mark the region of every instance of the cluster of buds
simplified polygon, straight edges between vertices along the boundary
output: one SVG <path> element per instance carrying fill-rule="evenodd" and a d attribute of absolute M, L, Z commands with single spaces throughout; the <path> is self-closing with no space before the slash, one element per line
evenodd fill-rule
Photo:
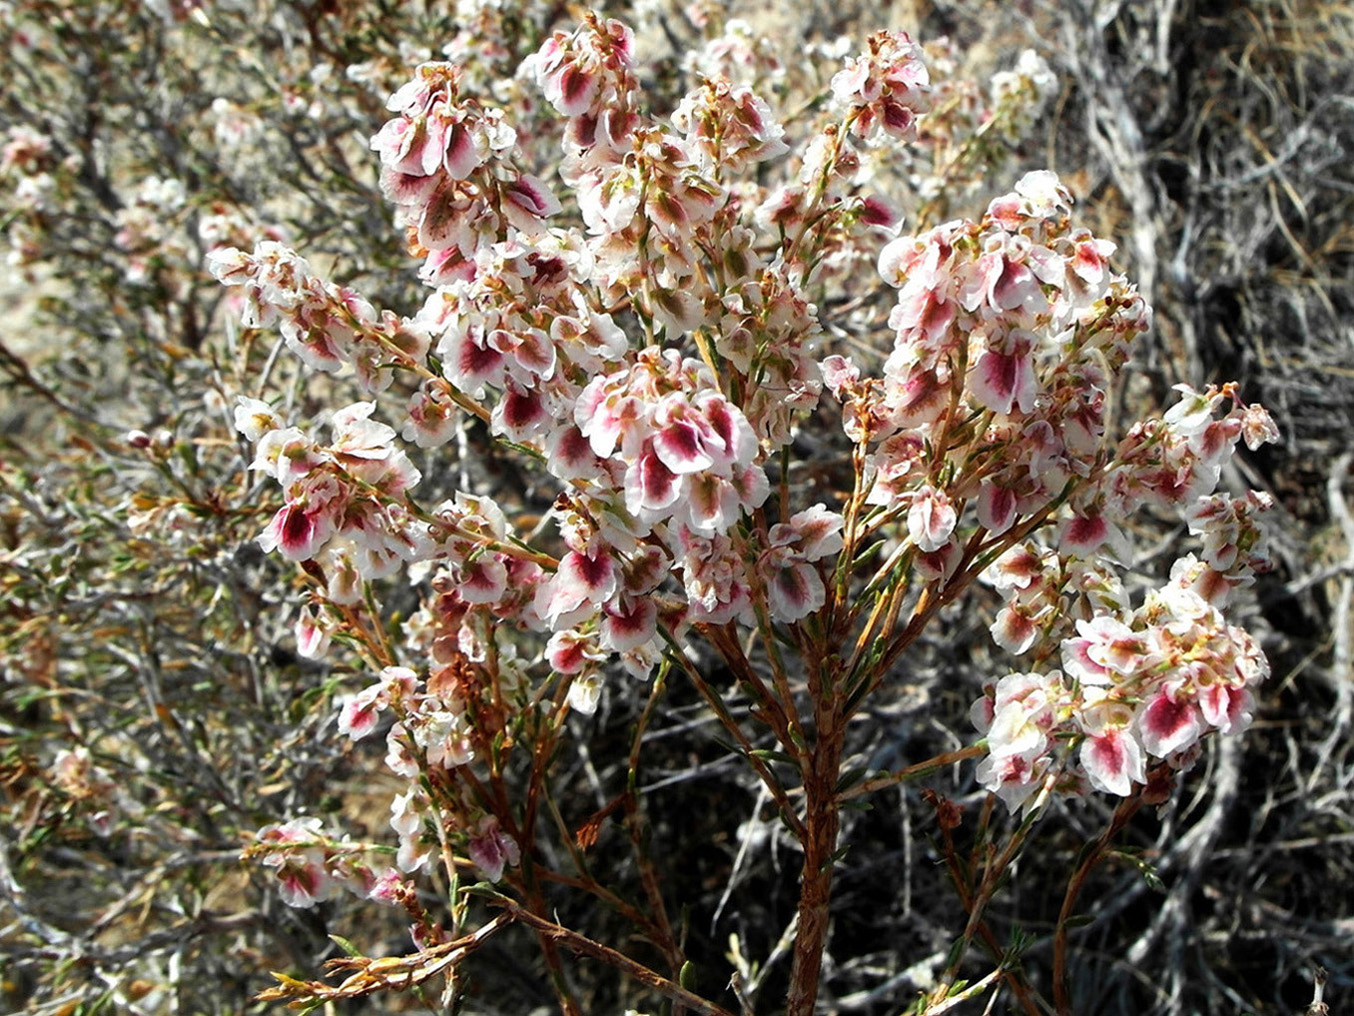
<path fill-rule="evenodd" d="M 25 124 L 9 127 L 4 145 L 0 150 L 0 176 L 13 181 L 14 188 L 13 199 L 17 207 L 26 207 L 34 212 L 46 209 L 46 196 L 55 184 L 50 174 L 56 166 L 56 159 L 51 138 Z"/>
<path fill-rule="evenodd" d="M 1007 675 L 975 707 L 975 722 L 988 736 L 990 754 L 978 771 L 981 780 L 1014 807 L 1027 800 L 1049 773 L 1070 776 L 1060 786 L 1075 791 L 1082 773 L 1094 789 L 1127 796 L 1153 758 L 1183 767 L 1208 731 L 1231 733 L 1248 725 L 1253 702 L 1252 688 L 1268 675 L 1265 659 L 1249 633 L 1225 623 L 1220 612 L 1235 590 L 1267 568 L 1262 516 L 1273 502 L 1254 491 L 1242 497 L 1213 493 L 1224 461 L 1243 437 L 1252 448 L 1278 437 L 1272 421 L 1262 408 L 1242 403 L 1231 388 L 1200 393 L 1182 385 L 1182 400 L 1154 425 L 1136 427 L 1121 444 L 1116 457 L 1072 499 L 1072 511 L 1059 528 L 1057 548 L 1042 548 L 1030 542 L 1014 546 L 991 567 L 988 577 L 1006 601 L 991 629 L 994 642 L 1018 656 L 1060 642 L 1061 670 Z M 1103 557 L 1126 558 L 1124 536 L 1113 520 L 1124 518 L 1145 502 L 1184 513 L 1192 533 L 1203 538 L 1203 559 L 1191 555 L 1175 563 L 1169 583 L 1136 609 Z M 1060 745 L 1081 745 L 1076 761 L 1056 770 Z M 1228 395 L 1234 400 L 1231 412 L 1217 420 L 1213 414 Z"/>

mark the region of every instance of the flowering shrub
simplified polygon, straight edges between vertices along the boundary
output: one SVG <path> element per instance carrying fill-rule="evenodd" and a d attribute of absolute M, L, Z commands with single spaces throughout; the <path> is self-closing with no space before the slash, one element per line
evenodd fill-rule
<path fill-rule="evenodd" d="M 410 988 L 325 1005 L 359 1013 L 435 1007 L 440 990 L 465 1011 L 550 1011 L 560 982 L 581 1011 L 654 1011 L 674 985 L 730 1011 L 779 1011 L 791 993 L 805 838 L 823 855 L 827 824 L 806 802 L 824 670 L 844 675 L 835 843 L 824 936 L 815 1011 L 891 1015 L 910 1008 L 1128 1013 L 1292 1013 L 1348 992 L 1353 600 L 1344 431 L 1354 398 L 1347 319 L 1348 116 L 1354 37 L 1347 22 L 1297 5 L 1101 5 L 904 4 L 873 48 L 879 5 L 608 0 L 602 13 L 634 28 L 605 42 L 574 35 L 581 12 L 538 0 L 147 0 L 0 0 L 0 253 L 0 966 L 0 1011 L 240 1014 L 276 970 L 294 979 Z M 974 238 L 1034 237 L 1066 263 L 1061 218 L 1123 246 L 1085 250 L 1134 280 L 1155 318 L 1124 359 L 1098 341 L 1063 285 L 1034 276 L 1048 308 L 973 301 Z M 1004 225 L 992 197 L 1037 193 L 1046 165 L 1078 200 L 1037 225 Z M 941 277 L 925 284 L 898 237 L 955 239 Z M 423 63 L 454 64 L 455 89 L 385 105 Z M 1259 437 L 1265 420 L 1232 391 L 1282 418 L 1283 444 L 1228 455 L 1234 427 Z M 249 278 L 255 253 L 278 267 L 266 293 L 222 286 L 206 267 Z M 1276 570 L 1242 589 L 1264 514 Z M 956 316 L 921 336 L 899 290 Z M 1276 675 L 1256 685 L 1259 644 Z"/>
<path fill-rule="evenodd" d="M 589 13 L 576 29 L 555 31 L 520 66 L 561 123 L 450 62 L 423 62 L 392 95 L 370 145 L 427 295 L 412 315 L 381 309 L 274 238 L 207 254 L 245 329 L 276 327 L 307 368 L 354 379 L 367 399 L 328 413 L 328 441 L 258 391 L 239 397 L 234 423 L 284 500 L 257 539 L 304 571 L 296 644 L 313 659 L 345 646 L 370 672 L 339 704 L 338 731 L 353 741 L 384 734 L 386 767 L 402 787 L 390 803 L 395 859 L 302 816 L 263 828 L 246 852 L 274 871 L 288 904 L 310 907 L 343 888 L 407 912 L 415 951 L 403 957 L 348 956 L 342 984 L 284 977 L 262 996 L 306 1006 L 444 979 L 447 1005 L 463 990 L 463 959 L 516 924 L 535 935 L 562 1012 L 583 1011 L 560 951 L 609 964 L 671 1003 L 713 1015 L 728 1011 L 693 975 L 634 788 L 649 716 L 672 682 L 689 680 L 756 777 L 803 856 L 785 1011 L 808 1016 L 819 993 L 844 808 L 872 792 L 972 758 L 978 781 L 1016 815 L 982 858 L 964 867 L 954 853 L 955 806 L 934 798 L 952 875 L 969 919 L 918 1012 L 941 1012 L 1001 982 L 1028 1013 L 1042 1012 L 1038 990 L 986 924 L 986 908 L 1055 799 L 1107 794 L 1123 803 L 1071 882 L 1055 935 L 1054 1006 L 1072 1011 L 1065 976 L 1068 925 L 1084 877 L 1138 806 L 1163 803 L 1208 736 L 1244 730 L 1268 666 L 1255 641 L 1222 613 L 1265 563 L 1264 495 L 1219 493 L 1223 468 L 1242 439 L 1252 449 L 1278 436 L 1270 417 L 1231 386 L 1181 389 L 1167 412 L 1115 433 L 1115 383 L 1151 318 L 1145 300 L 1109 263 L 1115 246 L 1076 224 L 1071 193 L 1051 171 L 1026 172 L 978 217 L 927 224 L 976 147 L 959 136 L 972 92 L 938 109 L 924 48 L 903 32 L 879 32 L 828 81 L 821 110 L 789 117 L 758 84 L 776 71 L 734 32 L 692 58 L 701 73 L 665 116 L 645 103 L 636 37 L 622 22 Z M 996 591 L 991 639 L 1010 659 L 973 703 L 974 743 L 905 768 L 879 770 L 852 758 L 851 728 L 947 607 L 985 601 L 980 582 Z M 610 688 L 623 695 L 637 678 L 649 694 L 628 753 L 629 787 L 572 835 L 552 791 L 553 765 Z M 448 472 L 454 447 L 482 428 L 553 491 L 544 520 L 475 489 L 418 501 L 426 478 Z M 1147 510 L 1179 517 L 1197 542 L 1145 591 L 1136 587 L 1133 520 Z M 648 964 L 555 919 L 554 891 L 567 887 L 617 911 L 654 952 Z M 975 130 L 997 135 L 1029 125 L 1048 91 L 1048 71 L 1027 58 L 994 86 L 995 112 Z M 586 850 L 615 813 L 633 850 L 639 901 L 592 876 Z M 957 978 L 975 938 L 993 952 L 993 972 L 969 987 Z M 914 180 L 908 196 L 884 192 L 899 176 L 869 169 L 896 158 Z M 414 589 L 420 606 L 397 623 L 381 600 Z M 848 465 L 828 476 L 805 469 L 813 445 Z M 755 1003 L 736 965 L 732 992 L 746 1013 Z M 712 652 L 735 681 L 736 692 L 711 679 Z M 866 264 L 883 284 L 860 286 Z"/>

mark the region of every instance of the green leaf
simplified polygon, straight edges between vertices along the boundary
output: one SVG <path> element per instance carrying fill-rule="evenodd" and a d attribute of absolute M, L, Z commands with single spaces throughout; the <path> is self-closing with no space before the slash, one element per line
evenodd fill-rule
<path fill-rule="evenodd" d="M 964 938 L 956 938 L 946 956 L 946 968 L 953 967 L 958 961 L 964 950 Z"/>
<path fill-rule="evenodd" d="M 689 991 L 695 991 L 698 984 L 698 973 L 691 961 L 687 960 L 680 969 L 679 976 L 679 982 L 681 986 Z"/>
<path fill-rule="evenodd" d="M 351 941 L 337 934 L 329 934 L 328 936 L 348 957 L 360 957 L 363 955 Z"/>
<path fill-rule="evenodd" d="M 841 775 L 836 784 L 835 792 L 839 794 L 850 788 L 863 780 L 870 770 L 868 766 L 858 766 L 850 769 Z"/>

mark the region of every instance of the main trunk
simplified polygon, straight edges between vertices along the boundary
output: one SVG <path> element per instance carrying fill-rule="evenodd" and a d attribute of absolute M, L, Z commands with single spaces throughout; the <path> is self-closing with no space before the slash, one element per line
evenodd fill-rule
<path fill-rule="evenodd" d="M 786 1016 L 812 1016 L 818 992 L 829 925 L 829 910 L 839 827 L 839 812 L 836 797 L 836 783 L 840 766 L 841 739 L 831 718 L 820 713 L 817 744 L 814 752 L 812 777 L 805 786 L 807 838 L 805 843 L 797 930 Z"/>

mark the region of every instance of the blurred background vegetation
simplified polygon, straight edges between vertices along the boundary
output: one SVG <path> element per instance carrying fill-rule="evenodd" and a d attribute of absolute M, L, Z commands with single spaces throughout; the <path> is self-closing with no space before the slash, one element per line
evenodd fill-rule
<path fill-rule="evenodd" d="M 343 934 L 371 951 L 407 949 L 405 929 L 359 900 L 293 911 L 239 849 L 259 827 L 304 813 L 338 817 L 352 836 L 388 842 L 389 779 L 374 748 L 351 746 L 333 730 L 333 695 L 366 683 L 340 651 L 319 664 L 298 657 L 291 627 L 304 596 L 291 567 L 262 555 L 253 539 L 274 509 L 229 421 L 235 394 L 279 393 L 294 419 L 315 415 L 346 382 L 308 376 L 269 333 L 239 330 L 201 264 L 208 248 L 278 236 L 377 303 L 411 314 L 420 292 L 365 145 L 410 66 L 452 47 L 485 93 L 528 123 L 542 114 L 514 74 L 518 61 L 576 9 L 557 3 L 354 0 L 13 0 L 0 4 L 0 46 L 9 57 L 0 92 L 0 223 L 9 244 L 0 310 L 0 1009 L 44 1014 L 253 1012 L 271 969 L 312 976 Z M 1354 997 L 1354 615 L 1354 305 L 1354 7 L 1315 0 L 663 4 L 638 1 L 598 5 L 636 24 L 657 107 L 682 94 L 684 58 L 738 15 L 782 102 L 825 86 L 837 38 L 899 27 L 935 49 L 937 80 L 986 82 L 1031 47 L 1057 72 L 1057 96 L 1038 121 L 967 159 L 939 203 L 906 193 L 907 166 L 897 166 L 898 200 L 916 217 L 977 211 L 1028 168 L 1052 167 L 1071 185 L 1083 222 L 1121 245 L 1116 261 L 1155 306 L 1156 326 L 1125 389 L 1124 420 L 1160 406 L 1174 384 L 1231 381 L 1275 413 L 1285 441 L 1238 460 L 1232 485 L 1268 489 L 1280 504 L 1276 571 L 1259 582 L 1243 612 L 1274 663 L 1252 730 L 1213 746 L 1163 813 L 1139 815 L 1117 860 L 1098 871 L 1078 938 L 1074 991 L 1081 1013 L 1303 1013 L 1316 967 L 1328 969 L 1331 1010 Z M 696 694 L 675 688 L 651 730 L 645 792 L 668 892 L 688 909 L 687 941 L 707 993 L 722 990 L 732 943 L 749 959 L 773 955 L 793 913 L 798 863 L 749 775 L 717 740 Z M 888 1015 L 905 1010 L 943 962 L 960 913 L 937 868 L 934 810 L 914 791 L 885 793 L 849 821 L 821 1009 Z M 995 668 L 982 616 L 955 616 L 876 706 L 854 749 L 877 765 L 900 765 L 967 742 L 966 707 Z M 992 918 L 1032 939 L 1025 961 L 1036 983 L 1077 845 L 1104 824 L 1105 804 L 1068 807 Z M 583 754 L 562 764 L 582 822 L 616 783 L 643 695 L 619 681 L 582 732 Z M 544 978 L 522 977 L 523 951 L 506 935 L 475 958 L 468 1012 L 516 1014 L 551 1005 Z M 524 512 L 550 498 L 498 460 L 486 435 L 474 431 L 435 475 L 511 485 Z M 634 990 L 578 967 L 595 1012 L 623 1010 Z M 965 807 L 980 802 L 970 771 L 958 767 L 933 784 Z M 391 594 L 390 609 L 409 614 L 413 594 Z"/>

